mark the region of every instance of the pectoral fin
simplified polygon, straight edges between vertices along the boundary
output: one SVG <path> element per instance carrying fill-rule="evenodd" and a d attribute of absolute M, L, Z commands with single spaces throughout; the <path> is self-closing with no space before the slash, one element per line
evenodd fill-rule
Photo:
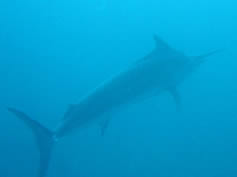
<path fill-rule="evenodd" d="M 101 135 L 104 136 L 108 128 L 110 121 L 110 119 L 104 119 L 106 120 L 102 121 L 100 125 L 101 125 Z"/>
<path fill-rule="evenodd" d="M 177 89 L 178 88 L 173 88 L 169 90 L 175 102 L 177 111 L 180 112 L 182 108 L 181 101 L 181 97 Z"/>

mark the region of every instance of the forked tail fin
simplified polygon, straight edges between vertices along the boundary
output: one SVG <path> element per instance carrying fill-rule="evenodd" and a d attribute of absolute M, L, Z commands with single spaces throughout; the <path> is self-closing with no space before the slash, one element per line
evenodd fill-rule
<path fill-rule="evenodd" d="M 43 126 L 38 122 L 30 118 L 29 116 L 22 112 L 14 108 L 8 108 L 8 111 L 12 113 L 21 120 L 25 123 L 25 125 L 29 127 L 32 131 L 39 149 L 40 155 L 40 165 L 38 175 L 38 177 L 45 177 L 47 174 L 48 169 L 49 165 L 50 158 L 53 146 L 55 142 L 54 137 L 54 133 L 52 132 L 48 129 Z"/>

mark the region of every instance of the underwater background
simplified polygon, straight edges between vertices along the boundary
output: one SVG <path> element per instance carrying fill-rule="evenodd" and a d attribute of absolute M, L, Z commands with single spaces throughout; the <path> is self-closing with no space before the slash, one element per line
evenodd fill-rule
<path fill-rule="evenodd" d="M 0 1 L 0 135 L 0 177 L 36 177 L 39 164 L 39 153 L 31 131 L 13 115 L 7 111 L 7 107 L 15 107 L 27 113 L 47 127 L 54 129 L 60 121 L 69 104 L 78 103 L 82 97 L 99 84 L 128 66 L 151 51 L 155 45 L 152 35 L 157 34 L 173 47 L 189 56 L 201 55 L 214 49 L 225 48 L 223 52 L 211 57 L 190 77 L 178 88 L 181 93 L 183 109 L 180 113 L 176 111 L 174 102 L 171 96 L 165 92 L 145 102 L 139 102 L 114 114 L 111 123 L 105 136 L 101 136 L 98 125 L 94 124 L 71 135 L 58 142 L 53 153 L 48 173 L 48 177 L 237 177 L 237 69 L 237 2 L 233 0 L 93 0 L 84 1 L 80 0 L 44 0 L 38 1 L 22 0 Z"/>

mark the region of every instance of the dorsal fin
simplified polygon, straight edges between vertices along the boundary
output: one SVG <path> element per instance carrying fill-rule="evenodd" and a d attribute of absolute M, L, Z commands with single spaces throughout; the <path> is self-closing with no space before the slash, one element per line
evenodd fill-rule
<path fill-rule="evenodd" d="M 154 35 L 153 38 L 155 42 L 156 46 L 154 50 L 146 56 L 142 58 L 141 59 L 136 61 L 134 64 L 138 64 L 148 60 L 151 59 L 160 59 L 158 58 L 163 59 L 170 58 L 170 57 L 179 55 L 182 54 L 171 47 L 171 46 L 162 39 L 160 38 L 156 35 Z"/>
<path fill-rule="evenodd" d="M 163 50 L 173 51 L 172 47 L 170 47 L 168 43 L 167 43 L 162 39 L 156 35 L 153 36 L 153 37 L 155 41 L 156 45 L 156 48 L 159 50 L 165 51 Z"/>

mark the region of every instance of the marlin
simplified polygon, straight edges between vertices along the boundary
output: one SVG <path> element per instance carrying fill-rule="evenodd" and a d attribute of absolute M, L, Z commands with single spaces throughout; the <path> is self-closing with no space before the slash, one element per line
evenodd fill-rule
<path fill-rule="evenodd" d="M 47 175 L 50 158 L 55 142 L 64 137 L 83 127 L 88 126 L 95 122 L 99 122 L 102 126 L 101 131 L 103 135 L 109 124 L 108 113 L 112 113 L 124 106 L 136 102 L 141 101 L 145 99 L 150 98 L 165 91 L 170 93 L 174 99 L 178 110 L 181 110 L 181 98 L 177 88 L 180 83 L 181 83 L 196 70 L 206 59 L 208 57 L 220 51 L 216 50 L 200 56 L 187 56 L 181 52 L 173 48 L 168 44 L 157 36 L 155 34 L 154 38 L 156 46 L 149 54 L 132 64 L 125 70 L 107 80 L 83 97 L 79 103 L 70 105 L 64 115 L 60 125 L 54 132 L 42 126 L 38 121 L 32 119 L 27 115 L 25 113 L 14 108 L 8 108 L 8 110 L 25 123 L 32 131 L 39 148 L 40 156 L 40 165 L 38 177 L 43 177 Z"/>

